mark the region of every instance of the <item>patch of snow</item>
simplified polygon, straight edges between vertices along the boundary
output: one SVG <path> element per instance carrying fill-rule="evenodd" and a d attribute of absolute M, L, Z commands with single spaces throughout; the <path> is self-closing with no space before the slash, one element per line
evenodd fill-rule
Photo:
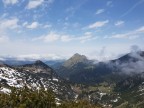
<path fill-rule="evenodd" d="M 144 95 L 144 93 L 141 93 L 140 96 L 143 95 Z"/>
<path fill-rule="evenodd" d="M 75 95 L 75 99 L 79 98 L 78 97 L 78 95 Z"/>
<path fill-rule="evenodd" d="M 57 102 L 56 101 L 56 105 L 61 105 L 61 103 Z"/>
<path fill-rule="evenodd" d="M 1 80 L 5 80 L 8 85 L 11 86 L 19 88 L 24 86 L 23 85 L 22 83 L 17 83 L 20 81 L 21 81 L 23 80 L 19 78 L 20 76 L 19 72 L 17 72 L 13 69 L 6 67 L 0 67 L 0 78 Z"/>
<path fill-rule="evenodd" d="M 117 102 L 119 100 L 117 99 L 113 100 L 110 101 L 114 102 Z"/>
<path fill-rule="evenodd" d="M 10 93 L 11 91 L 11 90 L 6 88 L 2 88 L 0 91 L 4 93 Z"/>
<path fill-rule="evenodd" d="M 99 93 L 100 95 L 100 99 L 105 95 L 107 94 L 105 93 Z"/>
<path fill-rule="evenodd" d="M 144 87 L 143 89 L 142 89 L 138 91 L 144 91 Z"/>
<path fill-rule="evenodd" d="M 53 81 L 57 81 L 58 83 L 58 79 L 57 78 L 53 78 Z"/>

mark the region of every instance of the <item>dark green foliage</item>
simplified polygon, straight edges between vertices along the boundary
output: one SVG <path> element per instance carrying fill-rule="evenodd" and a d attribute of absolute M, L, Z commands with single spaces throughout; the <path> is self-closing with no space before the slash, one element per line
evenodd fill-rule
<path fill-rule="evenodd" d="M 33 90 L 29 89 L 27 87 L 19 89 L 13 88 L 12 89 L 12 90 L 10 94 L 6 94 L 2 93 L 0 95 L 0 108 L 101 108 L 91 104 L 87 101 L 79 101 L 77 102 L 73 101 L 69 101 L 63 102 L 61 101 L 62 104 L 60 105 L 56 105 L 56 98 L 53 92 L 49 90 L 45 91 L 44 89 L 37 90 Z"/>
<path fill-rule="evenodd" d="M 42 89 L 40 90 L 34 90 L 36 91 L 31 90 L 26 87 L 23 89 L 17 89 L 13 88 L 11 93 L 9 94 L 0 94 L 0 108 L 52 108 L 56 107 L 55 98 L 55 97 L 51 91 L 46 91 Z"/>
<path fill-rule="evenodd" d="M 59 107 L 60 108 L 101 108 L 101 106 L 97 105 L 90 104 L 88 101 L 84 100 L 79 100 L 81 101 L 73 102 L 75 101 L 66 102 L 62 103 Z"/>

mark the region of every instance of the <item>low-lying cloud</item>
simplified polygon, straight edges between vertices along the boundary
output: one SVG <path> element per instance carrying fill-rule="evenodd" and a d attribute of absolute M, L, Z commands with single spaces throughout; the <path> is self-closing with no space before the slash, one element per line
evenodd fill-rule
<path fill-rule="evenodd" d="M 144 71 L 144 52 L 140 50 L 141 49 L 137 46 L 135 45 L 131 47 L 131 53 L 128 54 L 129 59 L 128 59 L 124 61 L 118 60 L 116 62 L 112 63 L 113 64 L 109 66 L 113 67 L 111 68 L 116 67 L 118 70 L 119 71 L 125 74 L 136 74 L 143 73 Z"/>

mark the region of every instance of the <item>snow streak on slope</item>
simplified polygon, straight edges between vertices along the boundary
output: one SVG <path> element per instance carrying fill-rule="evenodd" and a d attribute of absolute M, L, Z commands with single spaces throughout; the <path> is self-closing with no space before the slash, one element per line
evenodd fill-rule
<path fill-rule="evenodd" d="M 62 80 L 56 76 L 51 76 L 45 72 L 39 73 L 32 72 L 37 70 L 37 69 L 32 71 L 30 70 L 25 71 L 21 70 L 16 70 L 16 69 L 5 66 L 2 67 L 0 67 L 0 86 L 1 84 L 0 92 L 9 93 L 10 91 L 10 87 L 14 87 L 19 88 L 26 86 L 32 89 L 36 89 L 43 88 L 46 90 L 49 89 L 53 90 L 53 91 L 58 97 L 63 98 L 67 95 L 70 98 L 74 96 L 74 92 L 72 91 L 71 87 L 65 84 L 63 80 Z"/>

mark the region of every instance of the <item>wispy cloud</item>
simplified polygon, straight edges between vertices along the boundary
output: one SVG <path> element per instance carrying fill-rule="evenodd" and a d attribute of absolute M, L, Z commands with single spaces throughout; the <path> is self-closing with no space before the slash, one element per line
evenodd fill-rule
<path fill-rule="evenodd" d="M 117 21 L 115 24 L 115 26 L 120 26 L 124 24 L 126 22 L 122 21 Z"/>
<path fill-rule="evenodd" d="M 42 5 L 43 3 L 50 4 L 54 2 L 54 0 L 46 0 L 48 1 L 42 0 L 29 0 L 29 2 L 27 6 L 26 5 L 26 9 L 33 9 L 38 7 Z"/>
<path fill-rule="evenodd" d="M 122 39 L 134 39 L 138 38 L 141 34 L 144 34 L 144 26 L 141 27 L 135 30 L 127 32 L 128 33 L 116 34 L 109 37 L 105 37 L 107 38 L 111 38 Z"/>
<path fill-rule="evenodd" d="M 140 33 L 144 33 L 144 26 L 141 27 L 136 30 L 136 32 Z"/>
<path fill-rule="evenodd" d="M 51 32 L 46 35 L 44 35 L 31 39 L 34 41 L 42 40 L 44 42 L 53 42 L 57 41 L 64 42 L 76 41 L 80 41 L 80 43 L 84 43 L 88 41 L 97 39 L 97 37 L 95 37 L 90 34 L 86 34 L 83 36 L 73 36 L 65 34 L 62 34 L 54 32 Z"/>
<path fill-rule="evenodd" d="M 100 9 L 96 11 L 96 13 L 97 15 L 102 13 L 106 11 L 104 9 Z"/>
<path fill-rule="evenodd" d="M 86 32 L 83 34 L 88 35 L 92 35 L 92 32 Z"/>
<path fill-rule="evenodd" d="M 15 29 L 19 27 L 18 23 L 19 21 L 19 19 L 17 18 L 12 18 L 8 19 L 1 19 L 0 22 L 0 31 L 2 31 L 0 32 L 5 31 L 9 29 Z"/>
<path fill-rule="evenodd" d="M 59 40 L 60 36 L 60 35 L 53 32 L 51 32 L 45 35 L 43 35 L 39 37 L 33 39 L 33 41 L 40 40 L 44 41 L 45 42 L 53 42 Z"/>
<path fill-rule="evenodd" d="M 2 0 L 5 6 L 8 5 L 13 5 L 19 2 L 17 1 L 19 0 Z"/>
<path fill-rule="evenodd" d="M 46 54 L 48 55 L 44 54 L 43 55 L 37 54 L 28 54 L 26 55 L 19 55 L 16 57 L 12 57 L 15 58 L 18 60 L 33 60 L 31 61 L 35 60 L 33 61 L 38 60 L 58 60 L 63 59 L 65 58 L 59 55 L 53 54 Z"/>
<path fill-rule="evenodd" d="M 25 28 L 32 29 L 36 29 L 39 25 L 39 23 L 37 22 L 32 22 L 31 24 L 27 24 L 27 23 L 26 21 L 23 25 L 27 27 Z"/>
<path fill-rule="evenodd" d="M 144 0 L 141 0 L 139 1 L 130 8 L 127 10 L 129 11 L 127 11 L 122 15 L 120 16 L 123 17 L 127 15 L 135 9 L 135 8 L 143 3 L 144 3 Z"/>
<path fill-rule="evenodd" d="M 28 61 L 42 60 L 46 61 L 47 60 L 61 60 L 66 58 L 63 56 L 61 56 L 57 54 L 36 54 L 32 53 L 34 54 L 23 54 L 25 55 L 21 54 L 23 55 L 11 56 L 0 56 L 0 60 L 4 61 L 5 60 L 13 59 L 23 61 L 29 60 Z"/>
<path fill-rule="evenodd" d="M 43 0 L 30 0 L 26 8 L 29 9 L 37 8 L 39 6 L 45 1 Z"/>
<path fill-rule="evenodd" d="M 106 21 L 99 21 L 89 25 L 88 28 L 91 29 L 99 28 L 105 26 L 108 22 L 109 24 L 109 20 L 104 20 Z"/>
<path fill-rule="evenodd" d="M 53 26 L 49 24 L 45 24 L 47 25 L 43 25 L 43 28 L 51 28 Z"/>
<path fill-rule="evenodd" d="M 106 5 L 108 6 L 112 6 L 112 1 L 107 1 Z"/>
<path fill-rule="evenodd" d="M 40 28 L 44 29 L 51 28 L 53 26 L 50 24 L 42 24 L 38 22 L 35 21 L 35 22 L 28 23 L 26 20 L 25 22 L 23 22 L 22 26 L 29 29 L 33 29 Z"/>
<path fill-rule="evenodd" d="M 0 19 L 0 43 L 8 42 L 10 38 L 9 37 L 8 33 L 6 33 L 10 31 L 10 30 L 14 31 L 15 29 L 17 31 L 19 29 L 20 25 L 18 25 L 19 19 L 17 18 L 4 19 L 6 18 L 2 19 Z"/>

